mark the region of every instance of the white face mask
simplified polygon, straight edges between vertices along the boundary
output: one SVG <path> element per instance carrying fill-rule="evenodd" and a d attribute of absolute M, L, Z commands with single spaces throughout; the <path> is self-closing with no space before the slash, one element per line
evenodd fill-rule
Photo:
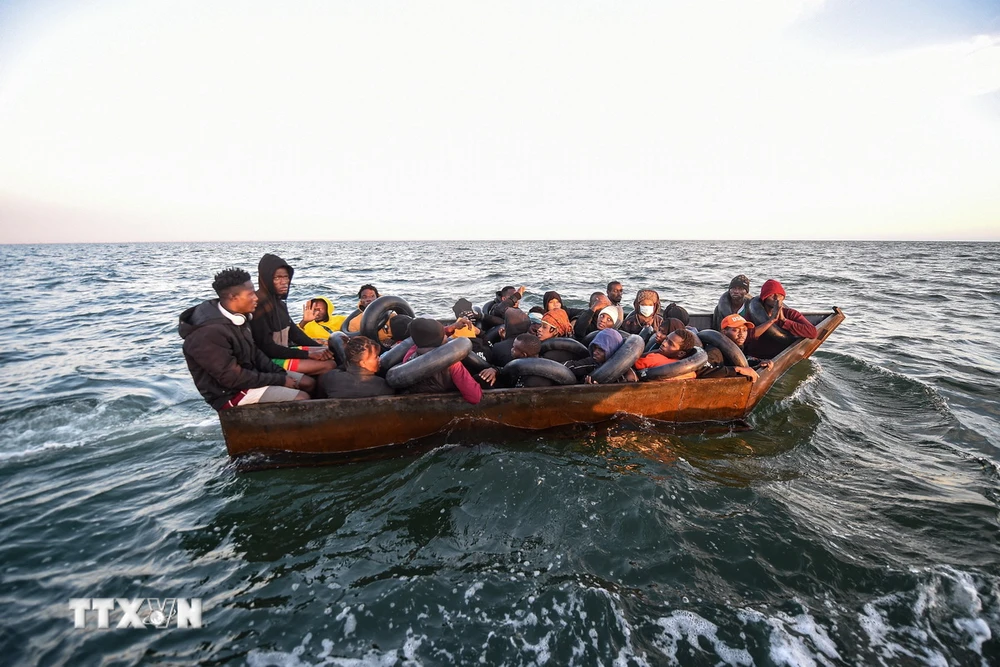
<path fill-rule="evenodd" d="M 640 305 L 639 310 L 640 314 L 645 317 L 648 317 L 652 315 L 654 311 L 654 306 L 650 305 Z"/>

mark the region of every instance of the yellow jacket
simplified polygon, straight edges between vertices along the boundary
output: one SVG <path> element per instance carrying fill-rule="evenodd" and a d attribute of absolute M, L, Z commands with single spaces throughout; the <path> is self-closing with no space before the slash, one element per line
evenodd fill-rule
<path fill-rule="evenodd" d="M 307 323 L 302 329 L 310 338 L 319 339 L 328 339 L 331 333 L 339 330 L 346 316 L 342 315 L 334 315 L 335 306 L 327 297 L 315 297 L 311 300 L 320 300 L 326 303 L 327 309 L 328 319 L 321 321 L 312 321 Z"/>

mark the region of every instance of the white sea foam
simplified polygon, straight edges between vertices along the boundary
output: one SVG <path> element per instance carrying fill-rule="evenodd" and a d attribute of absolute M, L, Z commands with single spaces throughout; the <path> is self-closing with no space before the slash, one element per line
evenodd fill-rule
<path fill-rule="evenodd" d="M 748 666 L 754 663 L 747 650 L 731 648 L 717 637 L 718 626 L 713 623 L 690 611 L 677 611 L 667 617 L 657 619 L 656 623 L 663 631 L 653 643 L 669 660 L 671 664 L 679 664 L 678 656 L 679 642 L 683 640 L 698 652 L 703 652 L 699 639 L 707 641 L 723 664 L 734 666 Z"/>

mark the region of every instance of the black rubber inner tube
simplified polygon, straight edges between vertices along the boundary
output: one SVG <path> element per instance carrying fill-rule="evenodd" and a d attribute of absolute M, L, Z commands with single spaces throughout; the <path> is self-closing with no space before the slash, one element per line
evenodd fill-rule
<path fill-rule="evenodd" d="M 768 321 L 770 317 L 759 297 L 753 297 L 748 304 L 748 313 L 752 322 L 758 326 Z M 786 343 L 792 340 L 793 336 L 783 329 L 776 321 L 765 331 L 763 335 Z"/>
<path fill-rule="evenodd" d="M 348 330 L 350 323 L 356 318 L 362 315 L 362 311 L 358 309 L 354 309 L 343 321 L 339 330 L 345 333 L 349 333 Z"/>
<path fill-rule="evenodd" d="M 641 381 L 662 380 L 673 378 L 688 373 L 696 371 L 706 364 L 708 360 L 707 354 L 703 348 L 698 347 L 693 351 L 695 352 L 684 359 L 669 364 L 641 370 L 638 374 Z"/>
<path fill-rule="evenodd" d="M 414 311 L 402 297 L 390 295 L 384 295 L 370 303 L 363 312 L 360 327 L 361 334 L 380 344 L 380 340 L 378 334 L 379 330 L 383 328 L 388 321 L 390 312 L 402 313 L 415 318 Z"/>
<path fill-rule="evenodd" d="M 346 365 L 346 347 L 349 337 L 342 332 L 338 331 L 332 333 L 328 340 L 328 347 L 333 355 L 338 368 L 344 368 Z"/>
<path fill-rule="evenodd" d="M 543 358 L 522 358 L 513 360 L 504 366 L 501 373 L 513 380 L 520 376 L 534 376 L 546 378 L 562 385 L 576 384 L 577 380 L 573 372 L 564 365 L 552 360 Z"/>
<path fill-rule="evenodd" d="M 655 336 L 651 336 L 646 343 L 644 353 L 648 353 L 655 350 L 662 344 Z"/>
<path fill-rule="evenodd" d="M 583 344 L 589 347 L 589 346 L 593 341 L 595 337 L 596 337 L 600 330 L 596 330 L 587 334 L 583 340 Z"/>
<path fill-rule="evenodd" d="M 627 337 L 611 357 L 598 367 L 589 375 L 595 383 L 610 383 L 615 381 L 623 374 L 630 369 L 643 352 L 645 343 L 640 336 L 635 335 Z"/>
<path fill-rule="evenodd" d="M 589 350 L 587 346 L 573 338 L 561 337 L 555 337 L 546 340 L 541 343 L 541 347 L 540 354 L 543 355 L 548 352 L 556 350 L 567 352 L 574 355 L 578 360 L 589 356 Z"/>
<path fill-rule="evenodd" d="M 398 344 L 381 354 L 379 358 L 379 375 L 384 376 L 393 367 L 400 363 L 408 350 L 413 346 L 413 339 L 408 337 Z"/>
<path fill-rule="evenodd" d="M 472 344 L 469 338 L 454 338 L 443 345 L 420 356 L 415 357 L 404 363 L 398 364 L 389 370 L 385 377 L 391 387 L 398 389 L 409 387 L 447 368 L 453 364 L 462 360 L 471 352 Z"/>
<path fill-rule="evenodd" d="M 462 361 L 463 364 L 470 373 L 475 377 L 482 371 L 494 367 L 481 356 L 471 351 Z"/>
<path fill-rule="evenodd" d="M 483 337 L 485 341 L 491 344 L 497 343 L 501 341 L 500 332 L 500 328 L 504 325 L 496 325 L 491 328 L 487 331 Z"/>
<path fill-rule="evenodd" d="M 649 341 L 655 330 L 651 325 L 646 325 L 639 331 L 638 335 L 643 339 L 644 343 Z"/>
<path fill-rule="evenodd" d="M 704 329 L 699 331 L 699 338 L 705 343 L 717 347 L 721 352 L 727 365 L 737 367 L 747 367 L 748 363 L 743 352 L 736 343 L 720 332 L 710 329 Z"/>

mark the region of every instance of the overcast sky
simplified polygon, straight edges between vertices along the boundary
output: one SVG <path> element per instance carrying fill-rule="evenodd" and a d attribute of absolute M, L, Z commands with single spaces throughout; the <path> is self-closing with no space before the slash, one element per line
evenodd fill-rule
<path fill-rule="evenodd" d="M 344 1 L 26 0 L 0 3 L 0 243 L 18 242 L 499 238 L 827 239 L 1000 239 L 1000 3 L 938 0 L 570 1 L 496 2 Z"/>

